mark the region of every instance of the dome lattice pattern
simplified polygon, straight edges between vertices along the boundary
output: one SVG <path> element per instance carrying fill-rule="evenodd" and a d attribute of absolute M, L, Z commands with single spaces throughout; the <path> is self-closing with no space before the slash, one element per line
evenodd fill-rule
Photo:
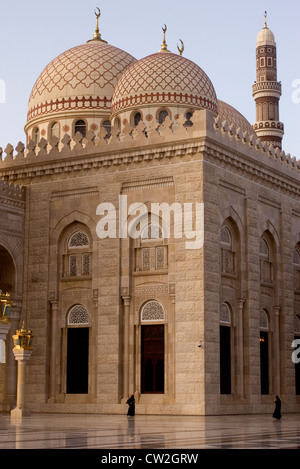
<path fill-rule="evenodd" d="M 137 106 L 157 103 L 174 104 L 180 104 L 207 108 L 215 112 L 217 111 L 217 102 L 215 90 L 209 78 L 201 68 L 193 62 L 185 58 L 172 53 L 156 53 L 136 62 L 123 73 L 116 86 L 112 102 L 112 113 Z"/>
<path fill-rule="evenodd" d="M 134 57 L 120 49 L 100 41 L 94 41 L 73 48 L 63 53 L 53 60 L 43 71 L 37 80 L 32 90 L 29 101 L 28 112 L 28 120 L 34 117 L 56 111 L 76 108 L 77 106 L 100 109 L 105 109 L 110 107 L 111 99 L 114 87 L 118 79 L 124 70 L 136 61 Z M 95 98 L 92 103 L 88 102 L 89 97 Z M 82 96 L 85 96 L 84 102 L 82 104 Z"/>

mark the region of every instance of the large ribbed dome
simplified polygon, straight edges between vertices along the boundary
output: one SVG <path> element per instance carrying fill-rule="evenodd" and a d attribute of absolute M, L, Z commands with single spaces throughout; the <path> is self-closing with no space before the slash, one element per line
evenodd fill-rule
<path fill-rule="evenodd" d="M 92 113 L 104 117 L 110 115 L 111 100 L 114 88 L 118 79 L 125 69 L 137 60 L 131 55 L 101 40 L 93 40 L 68 50 L 57 57 L 44 69 L 34 85 L 29 100 L 27 122 L 26 128 L 33 123 L 37 123 L 41 120 L 57 118 L 61 116 L 79 115 L 83 113 L 85 117 Z"/>
<path fill-rule="evenodd" d="M 174 105 L 194 109 L 205 108 L 217 113 L 217 100 L 215 91 L 212 83 L 204 71 L 197 65 L 193 62 L 179 55 L 168 52 L 158 52 L 138 61 L 131 66 L 123 73 L 116 86 L 112 101 L 112 116 L 131 109 L 145 107 L 153 105 L 158 106 L 170 106 Z"/>

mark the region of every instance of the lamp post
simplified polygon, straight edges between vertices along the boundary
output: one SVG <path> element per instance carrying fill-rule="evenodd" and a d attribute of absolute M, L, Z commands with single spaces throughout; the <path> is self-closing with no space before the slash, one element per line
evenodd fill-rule
<path fill-rule="evenodd" d="M 11 412 L 11 417 L 19 417 L 26 416 L 30 415 L 30 410 L 25 408 L 25 400 L 26 392 L 25 394 L 26 380 L 26 362 L 30 359 L 32 352 L 32 337 L 33 339 L 32 331 L 25 328 L 24 321 L 21 329 L 16 331 L 16 334 L 12 336 L 13 338 L 14 346 L 13 351 L 15 359 L 18 363 L 17 391 L 17 405 Z"/>

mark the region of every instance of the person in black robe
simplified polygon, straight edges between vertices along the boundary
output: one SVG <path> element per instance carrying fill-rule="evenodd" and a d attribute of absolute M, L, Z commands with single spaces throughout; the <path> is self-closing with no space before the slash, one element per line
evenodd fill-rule
<path fill-rule="evenodd" d="M 281 411 L 281 401 L 279 397 L 279 396 L 276 395 L 274 402 L 275 402 L 275 410 L 273 414 L 273 418 L 280 420 L 282 416 Z"/>
<path fill-rule="evenodd" d="M 130 395 L 132 396 L 126 402 L 129 407 L 128 409 L 127 416 L 134 416 L 135 414 L 135 400 L 134 395 Z"/>

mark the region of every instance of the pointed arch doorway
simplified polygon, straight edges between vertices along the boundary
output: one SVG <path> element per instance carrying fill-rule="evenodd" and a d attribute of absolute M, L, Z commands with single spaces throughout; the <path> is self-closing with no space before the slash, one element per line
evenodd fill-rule
<path fill-rule="evenodd" d="M 67 375 L 66 386 L 67 394 L 88 394 L 89 360 L 89 320 L 88 313 L 82 305 L 76 305 L 69 310 L 68 318 L 67 341 Z"/>
<path fill-rule="evenodd" d="M 141 393 L 164 393 L 165 387 L 165 325 L 160 322 L 164 321 L 164 311 L 161 305 L 155 301 L 149 301 L 144 306 L 141 313 Z"/>

